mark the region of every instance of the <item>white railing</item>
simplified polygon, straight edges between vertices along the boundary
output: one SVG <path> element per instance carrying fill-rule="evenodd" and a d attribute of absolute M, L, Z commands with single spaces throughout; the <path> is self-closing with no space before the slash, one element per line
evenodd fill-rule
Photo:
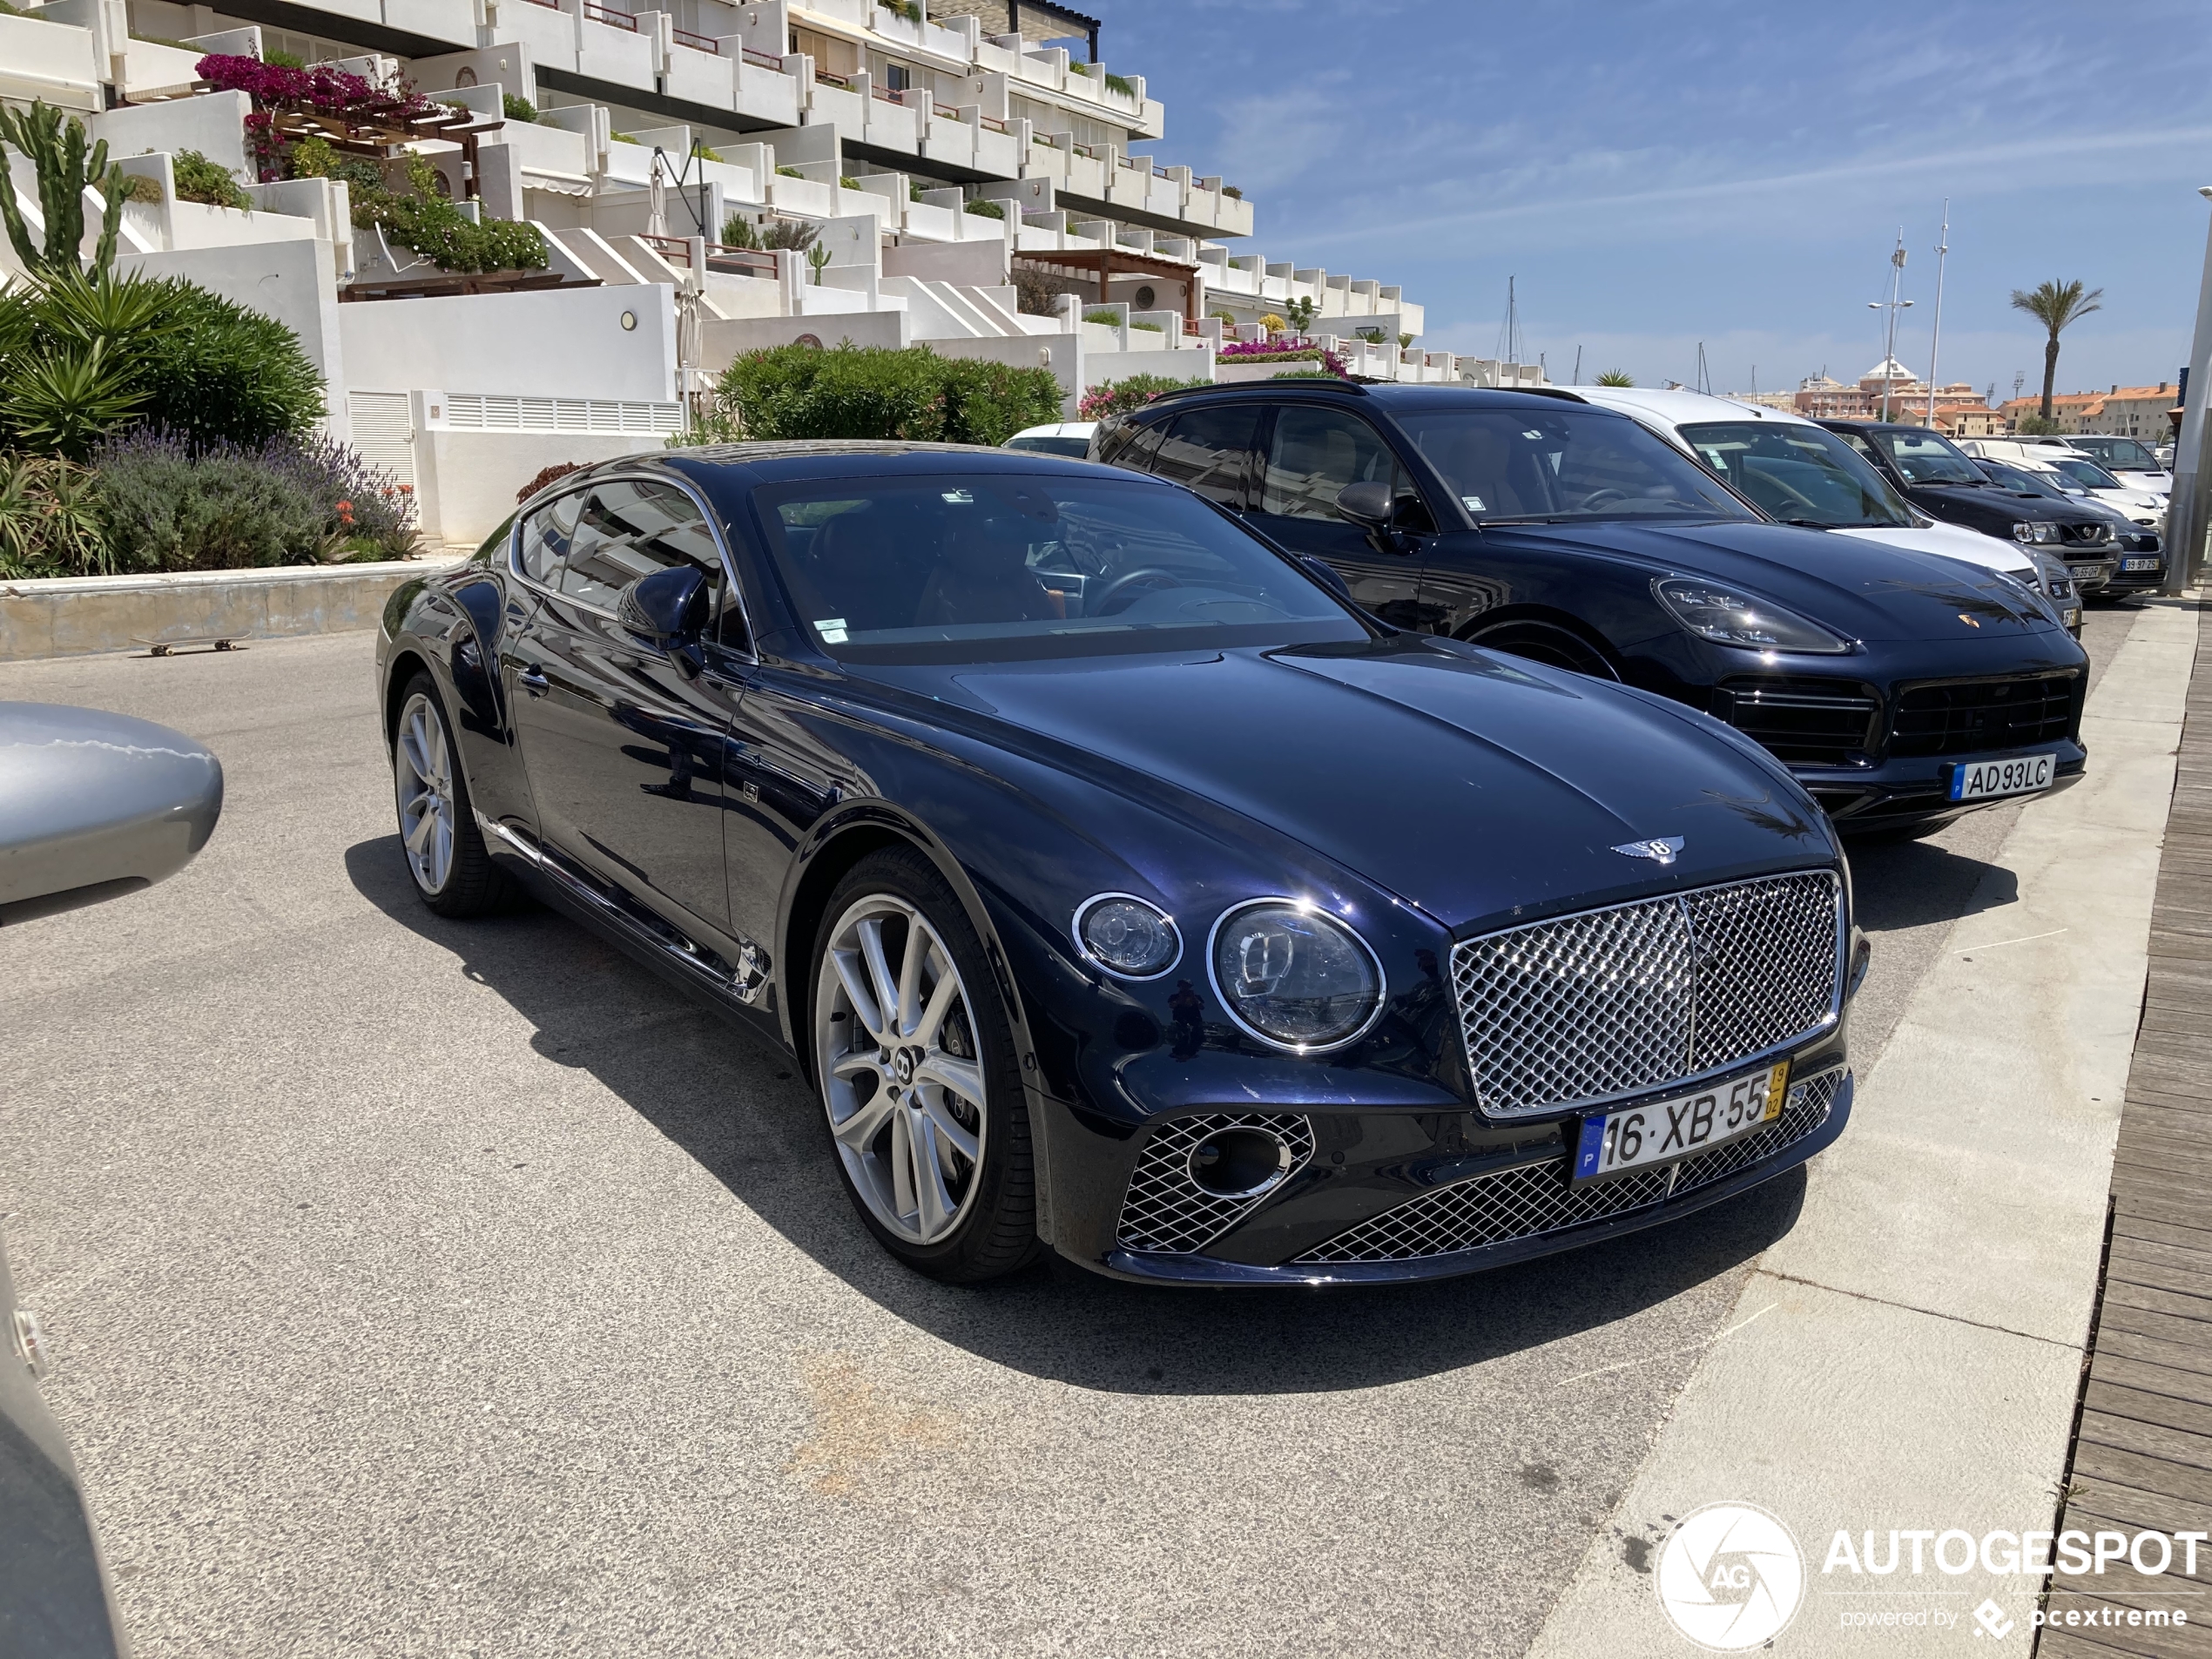
<path fill-rule="evenodd" d="M 445 424 L 450 428 L 523 431 L 671 433 L 684 429 L 683 408 L 680 403 L 526 396 L 449 394 L 445 397 Z"/>

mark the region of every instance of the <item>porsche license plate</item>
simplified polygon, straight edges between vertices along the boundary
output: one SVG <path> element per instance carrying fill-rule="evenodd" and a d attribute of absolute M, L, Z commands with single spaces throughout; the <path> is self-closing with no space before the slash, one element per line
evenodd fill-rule
<path fill-rule="evenodd" d="M 1723 1082 L 1696 1093 L 1582 1118 L 1571 1179 L 1577 1184 L 1634 1170 L 1672 1163 L 1757 1130 L 1779 1117 L 1787 1095 L 1789 1062 L 1784 1062 Z"/>
<path fill-rule="evenodd" d="M 1954 801 L 1967 801 L 2040 791 L 2050 786 L 2054 774 L 2055 755 L 2048 753 L 1997 760 L 1959 764 L 1952 766 L 1948 797 Z"/>

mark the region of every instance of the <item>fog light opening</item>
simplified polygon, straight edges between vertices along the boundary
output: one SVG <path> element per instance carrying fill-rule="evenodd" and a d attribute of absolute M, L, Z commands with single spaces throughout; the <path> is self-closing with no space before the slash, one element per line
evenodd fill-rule
<path fill-rule="evenodd" d="M 1222 1130 L 1197 1143 L 1190 1156 L 1190 1174 L 1194 1184 L 1211 1196 L 1226 1198 L 1250 1198 L 1267 1192 L 1286 1177 L 1293 1162 L 1293 1150 L 1283 1137 L 1268 1130 L 1246 1125 Z"/>

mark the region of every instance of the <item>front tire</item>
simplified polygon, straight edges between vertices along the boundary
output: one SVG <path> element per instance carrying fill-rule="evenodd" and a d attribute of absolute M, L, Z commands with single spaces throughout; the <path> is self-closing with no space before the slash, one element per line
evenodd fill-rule
<path fill-rule="evenodd" d="M 417 894 L 433 912 L 455 920 L 477 916 L 499 908 L 508 896 L 508 880 L 490 858 L 475 819 L 466 779 L 441 698 L 428 672 L 416 672 L 404 688 L 393 743 L 395 801 L 403 857 Z"/>
<path fill-rule="evenodd" d="M 860 1217 L 884 1247 L 915 1271 L 948 1282 L 979 1282 L 1020 1270 L 1039 1254 L 1028 1128 L 1013 1028 L 977 936 L 947 882 L 925 856 L 912 849 L 886 849 L 862 859 L 833 892 L 813 954 L 813 1055 L 840 1175 Z"/>

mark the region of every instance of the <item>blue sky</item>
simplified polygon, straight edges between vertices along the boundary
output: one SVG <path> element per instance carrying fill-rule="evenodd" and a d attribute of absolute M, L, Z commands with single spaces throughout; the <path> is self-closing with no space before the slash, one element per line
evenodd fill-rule
<path fill-rule="evenodd" d="M 2006 304 L 2010 289 L 2078 277 L 2105 290 L 2104 309 L 2068 330 L 2059 369 L 2060 390 L 2170 379 L 2187 352 L 2209 213 L 2194 187 L 2212 182 L 2212 9 L 2194 3 L 1803 3 L 1602 0 L 1096 0 L 1108 67 L 1144 76 L 1169 116 L 1157 156 L 1238 184 L 1257 206 L 1256 252 L 1401 285 L 1426 307 L 1428 344 L 1487 357 L 1498 347 L 1508 275 L 1517 277 L 1525 356 L 1543 352 L 1554 381 L 1620 368 L 1647 385 L 1693 379 L 1702 339 L 1716 389 L 1782 389 L 1821 369 L 1852 380 L 1879 359 L 1890 249 L 1902 224 L 1909 253 L 1898 356 L 1926 373 L 1942 199 L 1952 198 L 1939 374 L 2010 395 L 2016 372 L 2040 389 L 2040 328 Z"/>

